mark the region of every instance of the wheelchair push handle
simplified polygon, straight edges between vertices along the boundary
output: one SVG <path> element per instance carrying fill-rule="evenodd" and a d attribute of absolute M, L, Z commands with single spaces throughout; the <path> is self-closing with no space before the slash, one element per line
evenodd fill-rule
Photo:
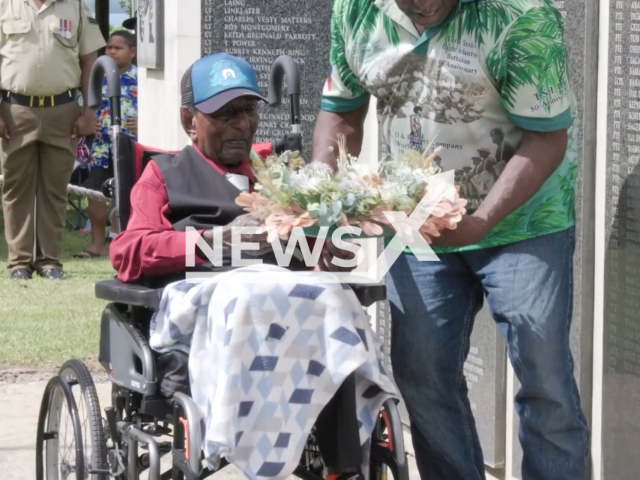
<path fill-rule="evenodd" d="M 121 112 L 120 107 L 121 85 L 119 68 L 113 59 L 107 55 L 103 55 L 96 60 L 90 73 L 88 106 L 93 109 L 98 109 L 102 103 L 102 95 L 103 79 L 106 75 L 107 83 L 107 90 L 106 94 L 110 101 L 110 105 L 111 125 L 114 127 L 114 136 L 121 125 Z"/>
<path fill-rule="evenodd" d="M 98 109 L 102 104 L 103 79 L 106 77 L 106 95 L 109 99 L 111 131 L 113 140 L 113 144 L 112 148 L 113 156 L 115 190 L 114 193 L 115 201 L 116 223 L 120 232 L 124 230 L 125 226 L 120 217 L 120 193 L 121 189 L 120 184 L 120 173 L 123 169 L 128 167 L 127 162 L 121 161 L 118 154 L 119 148 L 119 142 L 118 138 L 121 131 L 121 125 L 122 121 L 120 100 L 121 94 L 121 88 L 120 71 L 115 62 L 111 57 L 104 55 L 98 58 L 94 64 L 90 73 L 88 102 L 88 106 L 93 109 Z"/>
<path fill-rule="evenodd" d="M 273 143 L 274 153 L 280 155 L 286 151 L 295 152 L 302 152 L 302 137 L 300 133 L 291 133 L 286 135 L 281 139 Z"/>
<path fill-rule="evenodd" d="M 290 98 L 291 119 L 290 120 L 293 135 L 301 133 L 300 126 L 301 109 L 300 105 L 301 85 L 301 80 L 298 63 L 291 57 L 286 55 L 282 55 L 275 60 L 271 69 L 268 87 L 268 101 L 270 106 L 279 106 L 282 101 L 283 82 L 285 77 L 287 81 L 287 94 Z"/>
<path fill-rule="evenodd" d="M 188 456 L 185 460 L 191 474 L 199 479 L 202 472 L 201 458 L 202 452 L 202 440 L 201 421 L 203 418 L 198 407 L 190 397 L 180 392 L 176 392 L 173 397 L 175 429 L 174 434 L 174 447 L 180 445 Z M 177 439 L 179 432 L 184 435 L 183 439 Z M 182 418 L 180 414 L 182 414 L 187 418 Z M 181 418 L 184 423 L 182 425 Z"/>

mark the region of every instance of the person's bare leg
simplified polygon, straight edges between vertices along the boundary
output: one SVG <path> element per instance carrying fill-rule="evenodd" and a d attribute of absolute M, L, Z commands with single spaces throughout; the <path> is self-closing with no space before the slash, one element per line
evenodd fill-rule
<path fill-rule="evenodd" d="M 115 209 L 114 208 L 111 212 L 110 221 L 110 233 L 116 236 L 119 232 L 118 233 L 118 228 L 116 222 L 117 222 L 117 218 Z"/>
<path fill-rule="evenodd" d="M 105 242 L 107 216 L 108 214 L 106 204 L 95 200 L 89 199 L 87 213 L 90 221 L 91 227 L 92 242 L 88 249 L 92 253 L 103 255 L 107 254 L 107 248 Z"/>

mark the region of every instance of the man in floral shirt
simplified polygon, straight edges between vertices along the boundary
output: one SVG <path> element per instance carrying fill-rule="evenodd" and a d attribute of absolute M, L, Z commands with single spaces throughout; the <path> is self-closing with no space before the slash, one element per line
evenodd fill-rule
<path fill-rule="evenodd" d="M 128 31 L 115 31 L 111 36 L 107 44 L 107 54 L 113 58 L 120 70 L 121 76 L 121 99 L 122 133 L 137 139 L 137 67 L 132 63 L 136 53 L 136 37 Z M 110 119 L 109 100 L 106 95 L 106 77 L 103 82 L 103 93 L 102 106 L 96 113 L 98 119 L 92 149 L 92 157 L 89 177 L 83 186 L 87 188 L 100 191 L 105 181 L 113 177 L 112 152 L 113 146 L 110 135 L 111 130 Z M 92 242 L 88 249 L 76 255 L 76 258 L 91 258 L 104 256 L 108 253 L 105 242 L 105 235 L 107 216 L 107 209 L 104 203 L 89 199 L 88 215 L 91 226 Z M 116 233 L 113 220 L 111 226 L 112 235 Z"/>
<path fill-rule="evenodd" d="M 515 399 L 523 451 L 522 480 L 583 480 L 587 476 L 588 431 L 574 378 L 569 339 L 572 305 L 574 234 L 574 185 L 578 168 L 577 133 L 573 123 L 576 102 L 570 89 L 561 15 L 549 0 L 334 0 L 332 21 L 331 70 L 324 92 L 314 138 L 314 160 L 335 164 L 335 138 L 345 133 L 351 155 L 358 155 L 362 147 L 364 122 L 371 95 L 377 98 L 384 161 L 408 150 L 441 147 L 441 166 L 445 171 L 454 170 L 461 192 L 471 203 L 458 228 L 432 240 L 439 262 L 420 262 L 409 248 L 392 266 L 387 284 L 392 316 L 392 359 L 393 373 L 409 410 L 417 462 L 423 480 L 480 480 L 485 478 L 483 457 L 468 398 L 463 370 L 474 320 L 486 296 L 492 315 L 505 339 L 512 364 L 522 386 Z"/>

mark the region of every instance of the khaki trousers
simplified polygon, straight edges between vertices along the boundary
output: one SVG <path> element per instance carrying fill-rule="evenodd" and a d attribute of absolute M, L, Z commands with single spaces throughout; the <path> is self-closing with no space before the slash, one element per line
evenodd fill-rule
<path fill-rule="evenodd" d="M 67 189 L 77 152 L 77 139 L 71 138 L 74 123 L 81 113 L 81 108 L 76 102 L 49 108 L 29 108 L 1 102 L 0 112 L 8 127 L 10 140 L 2 139 L 2 173 L 4 177 L 2 196 L 6 239 L 8 246 L 8 268 L 12 270 L 19 268 L 41 271 L 53 267 L 61 268 L 62 247 L 67 205 Z M 34 258 L 34 239 L 36 248 Z"/>

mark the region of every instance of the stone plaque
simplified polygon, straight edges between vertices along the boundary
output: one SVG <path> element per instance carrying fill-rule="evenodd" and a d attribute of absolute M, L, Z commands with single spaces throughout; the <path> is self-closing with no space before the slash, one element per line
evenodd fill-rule
<path fill-rule="evenodd" d="M 640 0 L 610 0 L 610 31 L 604 33 L 609 35 L 609 73 L 607 111 L 608 119 L 607 146 L 607 180 L 606 221 L 608 245 L 606 255 L 605 284 L 604 339 L 602 463 L 603 480 L 634 480 L 638 478 L 640 431 L 640 36 Z"/>
<path fill-rule="evenodd" d="M 202 55 L 223 51 L 243 58 L 249 62 L 257 72 L 261 88 L 266 96 L 271 67 L 275 59 L 281 55 L 289 55 L 298 62 L 302 78 L 301 118 L 305 159 L 310 160 L 312 133 L 319 110 L 323 86 L 329 71 L 331 2 L 310 0 L 202 0 Z M 260 115 L 261 123 L 255 142 L 266 142 L 278 140 L 291 131 L 288 98 L 284 92 L 282 106 L 275 108 L 263 107 Z"/>
<path fill-rule="evenodd" d="M 585 189 L 584 184 L 590 185 L 594 175 L 595 147 L 591 142 L 595 135 L 596 120 L 593 109 L 596 101 L 595 93 L 597 72 L 589 56 L 597 56 L 597 42 L 590 45 L 591 50 L 585 50 L 585 42 L 591 41 L 587 30 L 592 31 L 589 22 L 590 15 L 597 11 L 597 0 L 555 0 L 555 4 L 564 19 L 564 36 L 569 58 L 569 69 L 571 86 L 577 98 L 578 106 L 575 125 L 579 130 L 578 148 L 581 158 L 581 169 L 575 191 L 576 225 L 576 246 L 574 260 L 574 310 L 570 335 L 571 349 L 575 365 L 574 373 L 582 399 L 582 408 L 587 418 L 589 417 L 591 399 L 589 390 L 591 378 L 592 346 L 589 337 L 590 329 L 585 333 L 585 325 L 591 325 L 593 289 L 590 274 L 593 267 L 593 260 L 589 257 L 588 248 L 592 246 L 593 226 L 589 223 L 592 212 L 592 186 Z M 523 454 L 519 440 L 519 418 L 514 411 L 512 457 L 512 477 L 520 480 Z M 516 377 L 514 381 L 514 395 L 519 390 L 520 385 Z M 587 128 L 591 129 L 589 135 L 584 136 Z M 584 282 L 582 278 L 589 278 L 589 282 Z M 584 288 L 591 288 L 589 294 Z M 596 41 L 597 36 L 591 33 Z"/>
<path fill-rule="evenodd" d="M 504 467 L 505 457 L 506 399 L 506 348 L 486 305 L 476 317 L 470 344 L 470 352 L 464 367 L 464 371 L 469 391 L 469 398 L 483 452 L 485 463 L 492 468 Z"/>

